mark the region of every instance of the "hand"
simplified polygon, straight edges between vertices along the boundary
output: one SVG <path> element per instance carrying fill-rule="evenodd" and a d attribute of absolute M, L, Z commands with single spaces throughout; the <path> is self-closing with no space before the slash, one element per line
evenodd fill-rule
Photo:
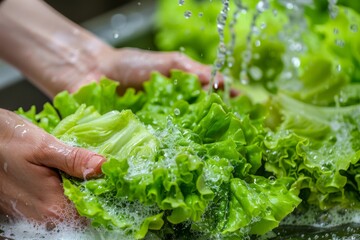
<path fill-rule="evenodd" d="M 106 160 L 101 156 L 84 149 L 67 146 L 48 133 L 11 112 L 0 109 L 0 212 L 16 218 L 20 217 L 29 218 L 38 221 L 45 221 L 53 219 L 73 219 L 78 217 L 75 209 L 67 200 L 64 196 L 58 169 L 76 177 L 82 178 L 89 177 L 101 174 L 101 164 Z"/>
<path fill-rule="evenodd" d="M 211 67 L 195 61 L 183 54 L 178 52 L 158 52 L 129 48 L 116 49 L 110 48 L 103 48 L 100 54 L 97 55 L 97 67 L 92 67 L 93 71 L 85 76 L 77 83 L 69 84 L 69 91 L 76 91 L 79 87 L 97 79 L 91 79 L 91 77 L 98 77 L 105 76 L 113 80 L 119 81 L 122 90 L 129 88 L 141 89 L 144 82 L 150 79 L 150 76 L 153 71 L 158 71 L 164 75 L 169 76 L 171 70 L 176 69 L 192 73 L 198 76 L 203 86 L 207 86 L 209 84 L 211 77 Z M 223 79 L 221 74 L 217 74 L 215 78 L 221 88 L 223 84 Z"/>

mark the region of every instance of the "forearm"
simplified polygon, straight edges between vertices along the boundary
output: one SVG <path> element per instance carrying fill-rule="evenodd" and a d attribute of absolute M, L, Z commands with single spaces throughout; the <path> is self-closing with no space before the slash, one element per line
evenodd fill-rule
<path fill-rule="evenodd" d="M 51 97 L 60 91 L 65 90 L 70 90 L 77 80 L 85 80 L 82 78 L 93 78 L 88 80 L 94 80 L 99 78 L 101 74 L 96 58 L 100 57 L 104 51 L 108 51 L 111 48 L 93 35 L 77 25 L 71 22 L 56 12 L 40 0 L 5 0 L 0 6 L 0 42 L 0 57 L 16 67 L 36 85 Z"/>

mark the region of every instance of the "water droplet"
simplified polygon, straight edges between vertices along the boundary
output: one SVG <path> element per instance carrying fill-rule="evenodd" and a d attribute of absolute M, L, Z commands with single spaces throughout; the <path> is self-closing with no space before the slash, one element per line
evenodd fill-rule
<path fill-rule="evenodd" d="M 118 39 L 120 35 L 118 34 L 120 33 L 115 32 L 113 35 L 114 38 L 117 39 Z"/>
<path fill-rule="evenodd" d="M 251 33 L 255 35 L 259 35 L 260 33 L 260 31 L 258 27 L 254 26 L 251 28 Z"/>
<path fill-rule="evenodd" d="M 336 71 L 341 72 L 342 68 L 343 67 L 339 64 L 337 65 L 336 66 Z"/>
<path fill-rule="evenodd" d="M 275 9 L 274 8 L 272 12 L 275 17 L 278 15 L 278 11 Z"/>
<path fill-rule="evenodd" d="M 249 85 L 249 79 L 245 70 L 242 70 L 240 76 L 240 80 L 241 84 L 247 85 L 248 83 Z"/>
<path fill-rule="evenodd" d="M 339 32 L 339 29 L 335 28 L 334 27 L 333 32 L 336 36 Z"/>
<path fill-rule="evenodd" d="M 267 23 L 262 23 L 260 26 L 261 29 L 265 29 L 267 25 L 265 24 Z"/>
<path fill-rule="evenodd" d="M 358 32 L 358 25 L 356 24 L 351 24 L 350 29 L 352 32 Z"/>
<path fill-rule="evenodd" d="M 257 11 L 262 12 L 263 12 L 269 8 L 269 3 L 266 1 L 259 1 L 257 5 L 256 6 Z"/>
<path fill-rule="evenodd" d="M 295 57 L 294 56 L 291 60 L 292 63 L 294 67 L 298 68 L 298 66 L 299 68 L 301 63 L 299 58 Z"/>
<path fill-rule="evenodd" d="M 253 66 L 249 69 L 249 73 L 253 79 L 258 81 L 259 80 L 263 77 L 263 73 L 261 69 L 255 66 Z"/>
<path fill-rule="evenodd" d="M 286 7 L 289 11 L 290 10 L 294 9 L 294 4 L 289 2 L 286 3 Z"/>
<path fill-rule="evenodd" d="M 203 17 L 203 12 L 199 12 L 198 15 L 198 17 Z"/>
<path fill-rule="evenodd" d="M 261 41 L 260 40 L 256 40 L 255 42 L 255 46 L 258 47 L 262 46 L 261 45 Z"/>
<path fill-rule="evenodd" d="M 289 47 L 291 51 L 300 52 L 303 50 L 303 46 L 302 43 L 298 42 L 292 42 L 294 43 L 290 44 L 290 47 Z"/>
<path fill-rule="evenodd" d="M 342 48 L 345 46 L 345 41 L 340 39 L 336 39 L 335 42 L 336 45 Z"/>
<path fill-rule="evenodd" d="M 216 79 L 213 86 L 215 88 L 213 89 L 218 89 L 219 87 L 219 83 Z"/>
<path fill-rule="evenodd" d="M 185 53 L 185 47 L 181 46 L 179 49 L 179 51 L 183 53 L 184 51 Z"/>
<path fill-rule="evenodd" d="M 328 4 L 329 14 L 332 19 L 334 19 L 338 16 L 339 10 L 339 8 L 335 5 L 337 4 L 337 0 L 328 0 Z"/>
<path fill-rule="evenodd" d="M 140 2 L 138 2 L 137 5 L 139 6 L 143 3 Z"/>
<path fill-rule="evenodd" d="M 184 5 L 185 1 L 186 0 L 179 0 L 178 4 L 179 2 L 179 6 L 180 6 Z"/>
<path fill-rule="evenodd" d="M 179 116 L 181 113 L 180 109 L 176 108 L 174 110 L 174 114 L 175 116 Z"/>
<path fill-rule="evenodd" d="M 276 180 L 276 177 L 274 176 L 269 176 L 268 179 L 272 182 Z"/>
<path fill-rule="evenodd" d="M 187 20 L 188 19 L 192 16 L 192 12 L 188 10 L 184 12 L 184 16 Z"/>

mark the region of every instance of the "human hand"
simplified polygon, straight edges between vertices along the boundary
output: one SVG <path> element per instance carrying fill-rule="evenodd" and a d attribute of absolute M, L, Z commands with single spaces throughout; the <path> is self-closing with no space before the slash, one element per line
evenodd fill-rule
<path fill-rule="evenodd" d="M 89 78 L 89 76 L 105 76 L 109 78 L 120 82 L 121 89 L 124 90 L 130 87 L 141 90 L 143 82 L 149 80 L 150 76 L 153 71 L 158 71 L 164 75 L 169 76 L 171 70 L 174 69 L 180 70 L 195 74 L 199 77 L 199 80 L 204 87 L 208 87 L 211 77 L 211 67 L 195 61 L 183 54 L 178 52 L 160 52 L 150 51 L 132 48 L 112 49 L 114 48 L 104 48 L 97 56 L 97 61 L 98 63 L 96 68 L 92 68 L 94 71 L 90 75 L 89 73 L 77 82 L 69 85 L 69 91 L 75 91 L 80 87 L 96 79 Z M 224 80 L 222 75 L 218 73 L 215 77 L 216 82 L 219 88 L 222 88 Z"/>
<path fill-rule="evenodd" d="M 0 109 L 0 213 L 1 213 L 17 218 L 22 217 L 39 221 L 52 221 L 51 219 L 73 220 L 78 217 L 75 208 L 68 202 L 63 193 L 63 189 L 58 169 L 65 172 L 70 175 L 80 178 L 92 177 L 101 174 L 101 164 L 105 161 L 104 157 L 84 149 L 68 146 L 58 140 L 53 136 L 15 114 L 11 112 Z"/>

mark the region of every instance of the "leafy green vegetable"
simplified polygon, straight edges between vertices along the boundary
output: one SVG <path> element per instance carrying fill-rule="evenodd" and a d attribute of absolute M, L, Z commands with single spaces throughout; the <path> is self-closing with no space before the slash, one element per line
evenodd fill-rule
<path fill-rule="evenodd" d="M 235 112 L 231 106 L 225 104 L 218 94 L 207 95 L 202 89 L 197 78 L 190 74 L 174 71 L 170 79 L 158 74 L 153 74 L 152 79 L 145 84 L 144 92 L 135 93 L 131 90 L 123 96 L 118 96 L 116 92 L 117 83 L 106 79 L 84 87 L 72 95 L 64 92 L 55 97 L 54 104 L 63 119 L 53 128 L 47 128 L 51 133 L 67 144 L 86 148 L 104 155 L 109 160 L 101 166 L 105 177 L 85 181 L 63 176 L 65 193 L 75 204 L 80 214 L 91 219 L 94 226 L 103 227 L 112 230 L 122 229 L 125 233 L 136 238 L 144 238 L 150 230 L 163 239 L 168 233 L 179 234 L 177 225 L 183 226 L 188 234 L 228 238 L 243 236 L 250 234 L 264 234 L 272 229 L 301 202 L 295 190 L 291 188 L 294 178 L 270 179 L 256 174 L 261 171 L 264 134 L 262 125 L 263 113 L 260 107 L 251 107 Z M 31 109 L 29 113 L 19 112 L 31 118 L 40 125 L 48 116 L 43 112 L 36 116 Z M 237 100 L 245 103 L 243 96 Z M 128 100 L 125 107 L 124 99 Z"/>
<path fill-rule="evenodd" d="M 288 3 L 281 0 L 269 0 L 269 9 L 259 14 L 256 7 L 257 1 L 229 1 L 230 6 L 224 36 L 228 51 L 233 47 L 234 52 L 227 57 L 227 61 L 233 58 L 234 62 L 229 67 L 225 64 L 224 68 L 228 68 L 235 83 L 240 82 L 240 71 L 245 71 L 251 85 L 260 85 L 272 93 L 281 92 L 307 103 L 322 106 L 347 105 L 360 102 L 359 82 L 360 76 L 360 36 L 359 25 L 360 19 L 359 4 L 349 0 L 338 1 L 333 14 L 329 12 L 328 0 Z M 181 6 L 176 6 L 170 1 L 160 0 L 157 15 L 157 27 L 156 42 L 160 50 L 180 50 L 197 60 L 210 64 L 214 64 L 218 52 L 219 36 L 216 28 L 218 16 L 222 8 L 222 0 L 206 1 L 188 0 Z M 186 10 L 192 12 L 192 16 L 188 18 L 183 17 Z M 240 13 L 235 14 L 240 3 Z M 229 26 L 235 23 L 232 32 Z M 347 97 L 351 88 L 351 97 Z M 244 60 L 248 66 L 243 66 Z M 232 39 L 234 33 L 236 37 Z M 234 46 L 231 45 L 234 40 Z"/>
<path fill-rule="evenodd" d="M 80 214 L 91 219 L 93 225 L 137 239 L 149 237 L 163 239 L 179 237 L 237 239 L 252 235 L 262 235 L 277 227 L 286 216 L 309 205 L 325 210 L 335 207 L 360 208 L 360 67 L 360 35 L 356 27 L 360 20 L 358 4 L 346 0 L 340 1 L 335 13 L 328 14 L 328 1 L 321 0 L 310 6 L 305 4 L 300 8 L 306 29 L 290 29 L 290 25 L 298 15 L 287 14 L 284 1 L 270 0 L 270 11 L 265 11 L 255 18 L 257 2 L 245 0 L 235 30 L 237 37 L 234 47 L 234 61 L 230 74 L 237 81 L 246 55 L 242 52 L 250 46 L 252 53 L 246 70 L 250 80 L 249 85 L 241 86 L 242 96 L 224 101 L 218 93 L 206 94 L 195 76 L 174 70 L 170 78 L 154 73 L 141 92 L 129 88 L 123 96 L 117 95 L 118 84 L 108 79 L 85 86 L 73 94 L 62 92 L 37 115 L 35 107 L 26 112 L 21 108 L 18 113 L 68 144 L 89 149 L 103 155 L 108 159 L 102 168 L 104 175 L 99 179 L 82 180 L 63 175 L 64 192 L 74 203 Z M 221 8 L 221 1 L 185 1 L 185 5 L 174 8 L 174 2 L 165 0 L 160 1 L 157 42 L 160 48 L 166 50 L 181 50 L 200 61 L 210 63 L 214 61 L 218 43 L 216 20 Z M 236 2 L 231 2 L 228 23 L 234 23 Z M 292 43 L 283 37 L 284 32 L 299 33 Z M 225 29 L 225 41 L 230 42 L 231 31 Z M 184 18 L 183 11 L 192 11 L 192 17 Z"/>

